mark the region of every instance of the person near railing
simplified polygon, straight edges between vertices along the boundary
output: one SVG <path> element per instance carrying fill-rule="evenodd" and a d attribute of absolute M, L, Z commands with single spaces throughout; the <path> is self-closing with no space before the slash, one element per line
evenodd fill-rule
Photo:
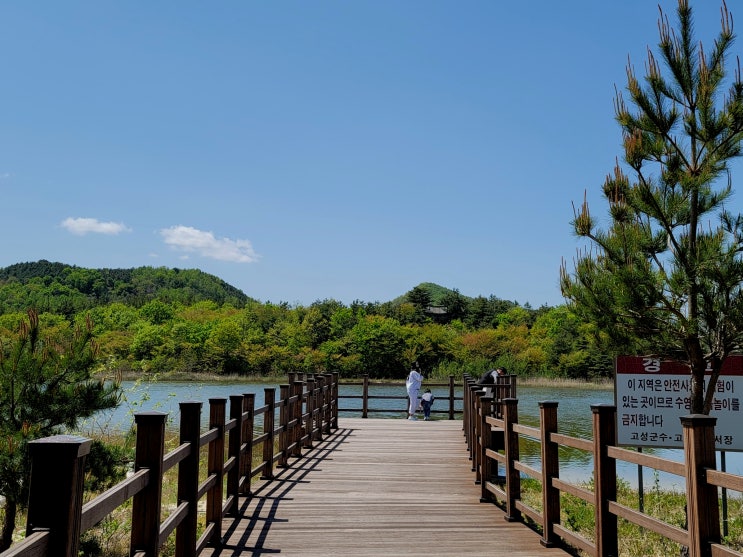
<path fill-rule="evenodd" d="M 504 379 L 500 379 L 506 377 L 506 369 L 503 367 L 499 367 L 495 369 L 491 369 L 485 372 L 476 383 L 478 386 L 483 386 L 487 394 L 493 394 L 494 389 L 494 385 L 502 383 Z"/>
<path fill-rule="evenodd" d="M 497 367 L 499 368 L 489 370 L 484 373 L 477 382 L 478 385 L 491 385 L 496 383 L 496 377 L 501 377 L 506 375 L 506 370 L 502 367 Z"/>
<path fill-rule="evenodd" d="M 430 418 L 430 414 L 432 405 L 435 399 L 434 395 L 432 393 L 430 388 L 427 388 L 424 393 L 421 397 L 421 405 L 423 409 L 424 415 L 424 421 L 428 421 Z"/>
<path fill-rule="evenodd" d="M 420 403 L 418 398 L 418 394 L 422 384 L 423 376 L 416 361 L 413 365 L 411 370 L 408 375 L 406 382 L 406 388 L 409 399 L 408 420 L 416 421 L 417 419 L 415 415 L 418 409 Z"/>

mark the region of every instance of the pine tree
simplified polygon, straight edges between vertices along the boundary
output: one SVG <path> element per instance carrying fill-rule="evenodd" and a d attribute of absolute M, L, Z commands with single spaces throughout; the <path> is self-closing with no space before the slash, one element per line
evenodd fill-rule
<path fill-rule="evenodd" d="M 406 300 L 415 307 L 415 315 L 412 321 L 419 324 L 426 322 L 428 318 L 427 313 L 432 303 L 432 296 L 430 291 L 422 285 L 416 286 L 406 294 Z"/>
<path fill-rule="evenodd" d="M 618 163 L 603 185 L 611 220 L 607 230 L 598 230 L 585 200 L 572 221 L 577 235 L 589 239 L 590 248 L 578 254 L 572 274 L 561 266 L 561 292 L 576 310 L 607 333 L 617 346 L 632 345 L 648 354 L 688 362 L 691 375 L 691 412 L 709 414 L 719 372 L 728 354 L 740 349 L 743 338 L 743 298 L 740 291 L 743 278 L 743 217 L 729 213 L 725 205 L 732 192 L 729 163 L 740 155 L 743 136 L 743 87 L 739 65 L 731 79 L 725 65 L 734 40 L 731 15 L 724 2 L 721 9 L 721 31 L 709 52 L 694 38 L 691 6 L 687 0 L 678 0 L 678 31 L 670 27 L 667 16 L 660 10 L 658 59 L 649 48 L 644 83 L 639 81 L 631 64 L 627 67 L 627 90 L 633 110 L 629 109 L 621 92 L 616 93 L 615 112 L 623 133 L 624 165 Z M 711 372 L 709 388 L 704 389 L 705 369 Z"/>
<path fill-rule="evenodd" d="M 42 338 L 38 314 L 31 310 L 28 314 L 28 319 L 21 322 L 17 337 L 4 347 L 0 342 L 0 494 L 6 499 L 0 541 L 0 552 L 10 545 L 18 509 L 27 501 L 30 470 L 27 444 L 31 440 L 60 433 L 64 430 L 74 431 L 79 421 L 101 410 L 115 407 L 118 403 L 119 384 L 115 382 L 106 383 L 91 376 L 98 349 L 92 337 L 92 323 L 88 320 L 85 327 L 79 327 L 65 338 Z"/>
<path fill-rule="evenodd" d="M 427 289 L 420 285 L 416 286 L 406 294 L 407 301 L 415 306 L 419 311 L 426 311 L 432 302 L 432 298 L 431 294 Z"/>

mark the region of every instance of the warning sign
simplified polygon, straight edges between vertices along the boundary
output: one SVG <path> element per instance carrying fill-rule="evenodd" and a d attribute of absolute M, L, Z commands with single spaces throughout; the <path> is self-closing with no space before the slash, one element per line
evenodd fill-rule
<path fill-rule="evenodd" d="M 615 402 L 617 409 L 618 444 L 641 447 L 683 448 L 680 418 L 691 413 L 690 389 L 691 385 L 691 374 L 688 366 L 679 362 L 632 356 L 619 356 L 616 361 L 615 386 Z M 741 400 L 743 393 L 743 356 L 736 355 L 727 357 L 715 387 L 714 398 L 710 415 L 717 418 L 715 429 L 717 450 L 743 451 L 743 431 L 740 426 L 742 422 Z"/>

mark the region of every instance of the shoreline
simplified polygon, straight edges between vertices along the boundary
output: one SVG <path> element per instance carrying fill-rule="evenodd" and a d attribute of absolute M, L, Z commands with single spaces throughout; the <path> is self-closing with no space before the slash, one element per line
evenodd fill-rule
<path fill-rule="evenodd" d="M 152 375 L 144 374 L 124 373 L 119 376 L 124 381 L 160 382 L 185 383 L 190 382 L 224 384 L 247 383 L 283 383 L 288 375 L 269 375 L 265 376 L 251 375 L 226 375 L 202 373 L 189 373 L 157 374 Z M 555 387 L 606 390 L 614 390 L 614 379 L 584 380 L 568 378 L 554 378 L 539 376 L 517 377 L 517 385 L 533 387 Z M 405 379 L 369 379 L 371 384 L 405 385 Z M 341 378 L 338 384 L 356 384 L 364 380 L 362 376 L 354 378 Z M 447 383 L 449 378 L 426 377 L 424 381 L 430 383 Z M 456 384 L 462 380 L 455 380 Z"/>

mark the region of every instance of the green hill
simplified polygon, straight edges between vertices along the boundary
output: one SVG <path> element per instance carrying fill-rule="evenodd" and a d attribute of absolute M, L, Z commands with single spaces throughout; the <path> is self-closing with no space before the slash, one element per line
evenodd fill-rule
<path fill-rule="evenodd" d="M 243 307 L 251 299 L 240 290 L 230 285 L 217 277 L 195 269 L 177 269 L 146 267 L 126 269 L 91 269 L 43 260 L 21 263 L 0 269 L 0 312 L 24 311 L 27 307 L 33 307 L 40 311 L 69 314 L 92 307 L 113 302 L 119 302 L 135 306 L 140 306 L 154 299 L 188 305 L 201 301 L 213 301 L 219 304 L 228 303 L 236 307 Z"/>
<path fill-rule="evenodd" d="M 184 269 L 147 266 L 127 269 L 113 269 L 107 268 L 93 269 L 44 260 L 34 262 L 19 263 L 0 269 L 0 314 L 25 310 L 31 306 L 39 311 L 71 315 L 79 311 L 115 302 L 139 307 L 155 299 L 168 303 L 174 302 L 189 305 L 202 301 L 212 301 L 221 305 L 226 303 L 240 309 L 249 302 L 256 301 L 237 288 L 217 277 L 196 269 Z M 432 306 L 447 305 L 441 302 L 457 291 L 429 282 L 424 282 L 415 287 L 423 289 L 429 293 Z M 396 307 L 406 301 L 409 291 L 386 303 Z M 474 299 L 460 294 L 461 298 L 469 303 Z"/>
<path fill-rule="evenodd" d="M 455 290 L 447 288 L 437 284 L 428 282 L 424 282 L 416 286 L 428 292 L 431 298 L 431 305 L 436 306 L 442 305 L 441 302 L 447 294 L 451 294 L 455 292 Z M 407 301 L 407 292 L 391 301 L 391 305 L 398 305 Z M 471 298 L 466 296 L 461 296 L 467 300 L 471 300 Z"/>

